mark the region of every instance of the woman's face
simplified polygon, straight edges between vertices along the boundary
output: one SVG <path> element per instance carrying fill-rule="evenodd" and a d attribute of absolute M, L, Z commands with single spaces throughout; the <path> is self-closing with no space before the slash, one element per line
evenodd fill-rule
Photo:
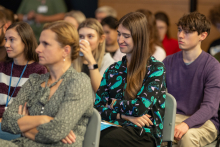
<path fill-rule="evenodd" d="M 75 18 L 68 16 L 67 15 L 64 19 L 64 21 L 68 22 L 74 25 L 76 29 L 77 29 L 79 25 Z"/>
<path fill-rule="evenodd" d="M 91 50 L 94 51 L 96 49 L 98 49 L 98 46 L 100 42 L 100 38 L 97 32 L 96 31 L 96 30 L 90 28 L 84 27 L 85 28 L 81 28 L 79 31 L 79 37 L 80 39 L 84 39 L 88 41 L 90 44 Z"/>
<path fill-rule="evenodd" d="M 14 28 L 7 30 L 5 34 L 5 47 L 9 58 L 15 58 L 24 57 L 24 50 L 25 46 L 17 32 Z"/>
<path fill-rule="evenodd" d="M 106 44 L 107 46 L 112 45 L 114 45 L 117 41 L 117 34 L 118 36 L 117 30 L 111 29 L 108 25 L 104 25 L 103 28 L 104 32 L 106 36 Z"/>
<path fill-rule="evenodd" d="M 167 28 L 168 30 L 167 26 L 168 27 L 166 23 L 164 21 L 160 20 L 156 20 L 156 23 L 160 38 L 160 39 L 162 42 L 167 32 Z"/>
<path fill-rule="evenodd" d="M 134 45 L 133 40 L 131 34 L 131 32 L 126 28 L 120 24 L 118 28 L 118 34 L 117 41 L 121 51 L 123 53 L 129 54 L 132 53 Z"/>
<path fill-rule="evenodd" d="M 40 36 L 40 40 L 39 38 L 40 43 L 36 50 L 37 55 L 38 53 L 39 59 L 39 63 L 43 65 L 53 65 L 57 63 L 63 62 L 64 57 L 63 56 L 64 50 L 60 45 L 60 43 L 56 41 L 56 34 L 52 31 L 48 29 L 43 31 L 42 32 Z"/>

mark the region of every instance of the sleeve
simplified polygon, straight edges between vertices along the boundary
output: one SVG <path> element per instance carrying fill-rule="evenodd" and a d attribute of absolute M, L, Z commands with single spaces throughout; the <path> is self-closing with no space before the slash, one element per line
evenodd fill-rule
<path fill-rule="evenodd" d="M 98 110 L 101 115 L 101 117 L 102 119 L 107 121 L 116 120 L 117 114 L 117 112 L 113 110 L 112 110 L 107 107 L 106 106 L 108 100 L 107 100 L 109 97 L 109 91 L 107 75 L 108 75 L 108 68 L 103 75 L 99 89 L 98 89 L 96 94 L 95 105 L 94 107 Z"/>
<path fill-rule="evenodd" d="M 112 64 L 116 62 L 111 56 L 110 53 L 106 53 L 106 55 L 104 56 L 100 70 L 100 73 L 102 77 L 104 73 L 108 67 L 112 65 Z"/>
<path fill-rule="evenodd" d="M 150 72 L 146 78 L 145 76 L 145 80 L 140 90 L 137 94 L 137 96 L 135 99 L 131 100 L 116 100 L 114 104 L 113 103 L 113 107 L 116 112 L 124 114 L 124 115 L 133 116 L 139 117 L 143 115 L 148 113 L 148 111 L 149 111 L 164 92 L 166 88 L 165 81 L 165 70 L 164 66 L 161 62 L 157 62 L 155 65 L 151 65 L 149 69 L 150 69 L 149 72 Z"/>
<path fill-rule="evenodd" d="M 10 104 L 6 110 L 3 115 L 2 124 L 1 128 L 3 129 L 1 130 L 14 134 L 19 134 L 23 133 L 21 132 L 17 122 L 17 120 L 23 117 L 23 115 L 18 114 L 18 110 L 20 105 L 24 105 L 28 100 L 29 97 L 34 90 L 35 87 L 33 86 L 36 81 L 38 81 L 39 75 L 35 74 L 31 74 L 29 78 L 22 87 L 19 91 L 16 97 L 17 98 L 14 98 L 12 103 Z"/>
<path fill-rule="evenodd" d="M 29 0 L 22 0 L 22 1 L 17 11 L 17 14 L 24 14 L 24 12 L 26 4 L 27 2 L 28 4 Z"/>
<path fill-rule="evenodd" d="M 83 74 L 83 78 L 79 78 L 70 80 L 68 84 L 64 87 L 66 88 L 62 90 L 66 92 L 64 92 L 64 100 L 60 105 L 59 110 L 57 114 L 54 118 L 53 120 L 48 123 L 41 125 L 37 127 L 38 132 L 35 137 L 35 141 L 41 143 L 53 143 L 58 142 L 67 136 L 69 133 L 77 124 L 82 117 L 85 112 L 90 108 L 92 112 L 93 106 L 93 93 L 91 85 L 90 80 L 87 76 Z"/>
<path fill-rule="evenodd" d="M 54 9 L 53 7 L 54 11 L 55 9 L 56 14 L 59 13 L 65 13 L 67 10 L 66 5 L 64 1 L 65 0 L 56 0 L 56 2 L 52 2 L 53 4 Z"/>
<path fill-rule="evenodd" d="M 218 65 L 210 70 L 211 71 L 207 74 L 207 78 L 205 80 L 204 95 L 203 100 L 200 106 L 199 110 L 197 110 L 194 114 L 184 121 L 187 125 L 188 123 L 189 128 L 192 128 L 198 125 L 202 125 L 203 124 L 208 120 L 209 120 L 215 115 L 217 115 L 219 106 L 220 99 L 220 77 L 219 75 L 220 71 L 219 62 Z"/>

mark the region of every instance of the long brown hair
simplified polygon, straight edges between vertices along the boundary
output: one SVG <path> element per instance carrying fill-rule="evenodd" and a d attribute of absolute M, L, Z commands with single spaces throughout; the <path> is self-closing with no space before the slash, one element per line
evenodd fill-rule
<path fill-rule="evenodd" d="M 35 50 L 37 47 L 38 46 L 37 43 L 34 33 L 32 29 L 29 24 L 28 24 L 24 22 L 18 22 L 14 23 L 8 27 L 6 31 L 10 30 L 8 29 L 12 29 L 14 28 L 15 30 L 21 38 L 21 39 L 25 46 L 24 49 L 24 53 L 25 59 L 29 61 L 33 61 L 38 62 L 39 60 L 37 53 L 36 54 Z M 8 57 L 8 54 L 6 57 L 6 61 L 9 62 L 13 61 L 13 59 Z"/>
<path fill-rule="evenodd" d="M 127 86 L 125 92 L 125 99 L 129 100 L 130 99 L 135 99 L 138 92 L 141 89 L 142 85 L 146 72 L 146 67 L 148 63 L 149 57 L 150 59 L 149 50 L 149 39 L 147 31 L 147 20 L 144 14 L 143 14 L 139 12 L 131 12 L 122 17 L 119 21 L 119 25 L 121 25 L 126 28 L 131 32 L 132 40 L 133 38 L 134 47 L 132 52 L 131 61 L 129 66 L 127 70 Z"/>
<path fill-rule="evenodd" d="M 104 32 L 102 26 L 96 19 L 91 18 L 87 19 L 79 25 L 78 29 L 78 33 L 80 29 L 85 27 L 88 28 L 94 29 L 97 33 L 99 37 L 99 40 L 104 34 Z M 105 52 L 105 40 L 101 43 L 99 43 L 98 48 L 92 51 L 93 56 L 97 63 L 100 70 L 101 65 Z M 73 63 L 73 67 L 79 72 L 81 72 L 83 64 L 83 60 L 82 57 L 79 56 Z"/>
<path fill-rule="evenodd" d="M 152 55 L 153 55 L 156 50 L 156 45 L 162 47 L 162 46 L 159 35 L 156 25 L 155 17 L 154 16 L 151 11 L 144 9 L 140 9 L 136 11 L 139 12 L 143 13 L 146 17 L 148 22 L 147 27 L 147 28 L 149 35 L 149 54 Z"/>

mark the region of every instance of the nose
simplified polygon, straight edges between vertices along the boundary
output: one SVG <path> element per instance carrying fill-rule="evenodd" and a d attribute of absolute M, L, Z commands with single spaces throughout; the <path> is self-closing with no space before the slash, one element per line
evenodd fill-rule
<path fill-rule="evenodd" d="M 5 45 L 5 48 L 9 48 L 10 46 L 9 41 L 6 40 L 5 43 L 4 47 Z"/>
<path fill-rule="evenodd" d="M 179 39 L 180 38 L 184 38 L 184 32 L 183 31 L 179 31 L 178 34 Z"/>
<path fill-rule="evenodd" d="M 120 35 L 119 37 L 118 35 L 117 41 L 118 39 L 118 44 L 120 44 L 124 42 L 124 39 L 122 35 Z"/>
<path fill-rule="evenodd" d="M 42 52 L 41 42 L 36 49 L 35 52 L 38 54 Z"/>

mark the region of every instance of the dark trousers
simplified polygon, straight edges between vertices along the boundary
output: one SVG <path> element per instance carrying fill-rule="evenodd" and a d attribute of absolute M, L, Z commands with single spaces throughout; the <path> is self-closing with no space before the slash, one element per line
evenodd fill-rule
<path fill-rule="evenodd" d="M 125 126 L 123 127 L 110 127 L 102 131 L 101 130 L 100 142 L 99 147 L 156 147 L 155 141 L 151 134 L 147 133 L 146 133 L 140 128 L 129 126 Z"/>

